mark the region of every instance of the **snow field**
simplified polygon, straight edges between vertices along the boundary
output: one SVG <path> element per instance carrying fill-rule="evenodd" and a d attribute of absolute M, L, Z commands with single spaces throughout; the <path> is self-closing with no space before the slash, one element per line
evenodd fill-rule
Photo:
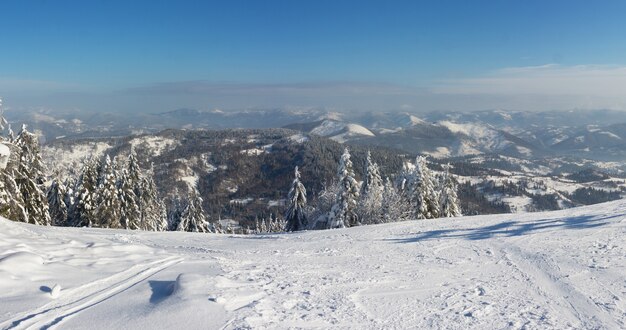
<path fill-rule="evenodd" d="M 626 249 L 623 238 L 626 228 L 626 201 L 615 202 L 553 212 L 466 217 L 424 220 L 332 230 L 246 236 L 169 232 L 163 233 L 98 229 L 45 227 L 0 220 L 0 329 L 51 328 L 74 329 L 151 328 L 227 329 L 250 328 L 342 328 L 365 329 L 397 328 L 482 329 L 565 329 L 569 328 L 616 329 L 626 327 Z M 56 298 L 51 294 L 57 286 Z"/>

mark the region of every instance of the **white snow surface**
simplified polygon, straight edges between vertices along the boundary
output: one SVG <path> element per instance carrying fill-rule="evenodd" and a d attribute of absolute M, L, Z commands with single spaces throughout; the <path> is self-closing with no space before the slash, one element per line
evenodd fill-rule
<path fill-rule="evenodd" d="M 328 137 L 340 143 L 343 143 L 352 137 L 359 136 L 376 136 L 371 131 L 361 125 L 330 120 L 325 120 L 318 126 L 312 130 L 311 129 L 311 134 Z"/>
<path fill-rule="evenodd" d="M 0 329 L 44 328 L 73 329 L 212 329 L 280 328 L 365 329 L 433 328 L 444 329 L 600 329 L 617 329 L 626 327 L 626 246 L 623 239 L 626 228 L 626 200 L 555 212 L 482 216 L 413 221 L 335 230 L 245 236 L 170 232 L 166 233 L 80 228 L 41 227 L 0 219 Z"/>
<path fill-rule="evenodd" d="M 311 130 L 311 134 L 323 136 L 331 136 L 337 134 L 345 128 L 346 124 L 342 122 L 331 120 L 324 120 L 320 125 Z"/>

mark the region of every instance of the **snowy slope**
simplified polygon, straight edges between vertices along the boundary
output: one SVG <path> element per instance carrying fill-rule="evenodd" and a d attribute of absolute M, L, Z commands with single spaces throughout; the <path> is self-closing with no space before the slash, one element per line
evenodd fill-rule
<path fill-rule="evenodd" d="M 626 249 L 623 238 L 626 227 L 626 201 L 620 201 L 594 206 L 547 213 L 484 216 L 415 221 L 337 230 L 241 237 L 224 235 L 181 233 L 157 233 L 77 228 L 46 228 L 0 220 L 0 328 L 11 329 L 58 327 L 64 329 L 169 328 L 189 329 L 282 328 L 290 327 L 375 329 L 386 328 L 500 329 L 505 328 L 555 329 L 574 328 L 624 328 L 626 320 Z"/>
<path fill-rule="evenodd" d="M 371 137 L 376 135 L 366 128 L 360 125 L 351 123 L 347 123 L 333 120 L 323 120 L 320 125 L 314 128 L 310 132 L 311 134 L 328 137 L 338 142 L 343 143 L 349 139 L 355 137 L 359 137 L 366 136 Z"/>

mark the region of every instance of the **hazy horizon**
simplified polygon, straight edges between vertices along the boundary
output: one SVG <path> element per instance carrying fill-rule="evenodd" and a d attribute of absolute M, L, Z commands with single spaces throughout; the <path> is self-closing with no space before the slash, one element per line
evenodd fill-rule
<path fill-rule="evenodd" d="M 0 35 L 0 64 L 0 96 L 8 110 L 90 111 L 157 113 L 181 108 L 230 110 L 280 108 L 321 108 L 337 111 L 468 111 L 496 109 L 540 111 L 582 109 L 626 110 L 626 23 L 622 18 L 626 3 L 614 1 L 597 4 L 580 1 L 472 2 L 426 2 L 398 1 L 391 3 L 270 1 L 266 2 L 152 1 L 111 1 L 94 3 L 78 1 L 10 1 L 3 4 L 4 14 L 0 29 L 12 32 Z"/>

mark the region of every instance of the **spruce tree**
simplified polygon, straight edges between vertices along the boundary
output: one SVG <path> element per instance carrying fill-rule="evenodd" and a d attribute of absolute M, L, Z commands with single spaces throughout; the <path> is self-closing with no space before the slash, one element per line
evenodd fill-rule
<path fill-rule="evenodd" d="M 383 202 L 381 208 L 382 218 L 382 222 L 387 223 L 407 220 L 411 215 L 410 207 L 407 202 L 398 192 L 391 180 L 388 177 L 385 182 L 382 198 Z"/>
<path fill-rule="evenodd" d="M 442 179 L 440 198 L 440 206 L 441 210 L 440 215 L 442 217 L 456 217 L 461 215 L 461 213 L 457 193 L 457 184 L 452 176 L 449 171 L 450 166 L 449 164 L 444 166 L 444 171 Z"/>
<path fill-rule="evenodd" d="M 115 158 L 112 162 L 108 154 L 106 156 L 101 166 L 99 184 L 97 191 L 97 204 L 95 211 L 95 215 L 97 226 L 104 228 L 121 228 L 122 205 L 119 196 L 117 185 L 117 180 Z"/>
<path fill-rule="evenodd" d="M 47 193 L 47 198 L 50 216 L 53 225 L 58 226 L 63 226 L 67 225 L 68 217 L 68 207 L 66 203 L 67 193 L 67 189 L 65 185 L 57 179 L 52 181 Z"/>
<path fill-rule="evenodd" d="M 416 160 L 415 167 L 412 172 L 408 184 L 408 193 L 409 201 L 414 211 L 414 217 L 418 219 L 429 219 L 439 217 L 439 197 L 435 187 L 434 177 L 426 164 L 426 160 L 419 155 Z"/>
<path fill-rule="evenodd" d="M 384 188 L 378 165 L 372 161 L 370 152 L 368 150 L 366 162 L 366 178 L 364 185 L 362 199 L 360 206 L 362 223 L 373 224 L 382 222 L 382 206 L 383 192 Z"/>
<path fill-rule="evenodd" d="M 18 154 L 18 162 L 16 170 L 13 172 L 13 176 L 22 196 L 24 208 L 28 217 L 28 222 L 41 225 L 50 225 L 51 221 L 48 209 L 48 205 L 44 187 L 44 167 L 39 150 L 39 143 L 36 135 L 28 131 L 24 124 L 22 129 L 16 138 L 14 143 L 17 148 Z"/>
<path fill-rule="evenodd" d="M 288 199 L 289 205 L 285 214 L 285 220 L 286 222 L 285 231 L 296 231 L 305 230 L 308 224 L 305 209 L 307 201 L 306 194 L 306 190 L 300 179 L 300 173 L 296 165 L 294 173 L 294 179 L 288 195 Z"/>
<path fill-rule="evenodd" d="M 170 200 L 167 214 L 168 230 L 176 231 L 181 221 L 182 213 L 186 206 L 186 203 L 180 198 L 178 193 L 174 193 L 174 198 Z"/>
<path fill-rule="evenodd" d="M 72 226 L 83 227 L 83 226 L 90 227 L 95 224 L 95 210 L 97 205 L 98 183 L 98 179 L 99 175 L 98 170 L 100 167 L 100 161 L 97 157 L 93 156 L 90 159 L 86 160 L 80 176 L 75 184 L 73 202 L 70 208 L 70 223 Z"/>
<path fill-rule="evenodd" d="M 438 186 L 437 179 L 431 170 L 427 166 L 426 159 L 420 156 L 421 160 L 422 172 L 424 176 L 424 181 L 426 184 L 426 197 L 427 195 L 426 203 L 427 201 L 428 218 L 438 218 L 440 215 L 440 206 L 439 202 L 440 198 L 440 192 L 437 188 Z"/>
<path fill-rule="evenodd" d="M 121 205 L 121 224 L 122 228 L 134 230 L 143 229 L 141 226 L 141 217 L 140 202 L 139 198 L 136 194 L 136 187 L 138 184 L 132 180 L 128 169 L 124 168 L 119 172 L 120 174 L 118 185 L 119 197 Z"/>
<path fill-rule="evenodd" d="M 340 160 L 337 173 L 339 188 L 339 193 L 337 202 L 331 210 L 328 223 L 329 228 L 340 228 L 360 225 L 359 219 L 356 213 L 357 203 L 359 196 L 360 185 L 355 178 L 352 161 L 350 159 L 350 154 L 348 148 L 345 148 Z"/>
<path fill-rule="evenodd" d="M 10 220 L 21 222 L 28 222 L 28 215 L 24 205 L 23 197 L 17 184 L 13 178 L 13 176 L 5 171 L 0 171 L 0 215 Z"/>
<path fill-rule="evenodd" d="M 140 188 L 140 208 L 142 216 L 141 223 L 141 228 L 145 230 L 156 231 L 163 231 L 167 226 L 167 215 L 164 202 L 160 199 L 155 181 L 154 182 L 153 170 L 151 170 L 141 177 Z M 194 193 L 199 194 L 196 190 Z"/>
<path fill-rule="evenodd" d="M 194 188 L 190 193 L 188 198 L 188 202 L 184 210 L 182 211 L 179 223 L 176 230 L 178 231 L 199 232 L 208 232 L 208 225 L 202 205 L 202 199 L 199 195 L 199 192 Z"/>
<path fill-rule="evenodd" d="M 24 206 L 24 202 L 22 194 L 15 180 L 14 176 L 16 168 L 19 162 L 19 150 L 13 142 L 13 138 L 6 140 L 0 137 L 0 215 L 11 220 L 22 222 L 28 222 L 28 215 Z M 8 123 L 3 115 L 2 100 L 0 97 L 0 130 L 4 130 Z"/>

